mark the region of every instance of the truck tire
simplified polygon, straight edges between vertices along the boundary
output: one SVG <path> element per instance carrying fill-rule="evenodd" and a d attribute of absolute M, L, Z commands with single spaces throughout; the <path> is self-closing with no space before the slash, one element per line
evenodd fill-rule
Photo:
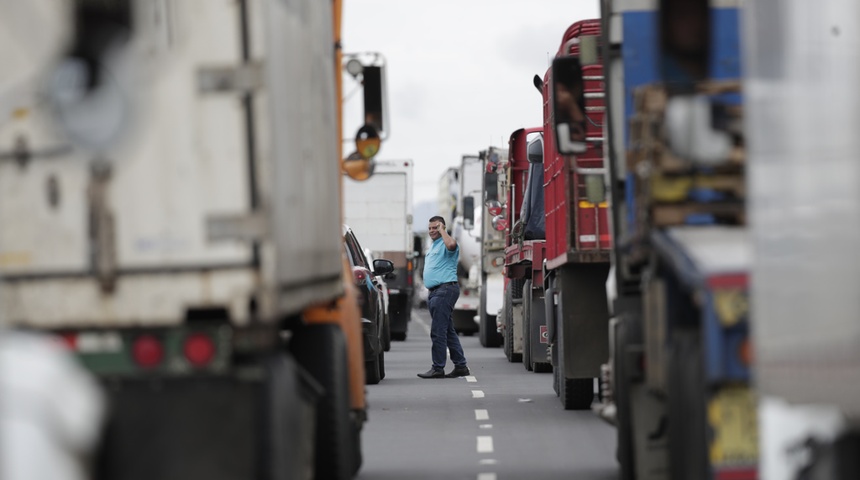
<path fill-rule="evenodd" d="M 559 353 L 558 368 L 558 390 L 559 398 L 565 410 L 586 410 L 590 408 L 594 398 L 594 378 L 567 378 L 565 370 L 564 333 L 564 326 L 561 320 L 558 324 L 558 349 Z"/>
<path fill-rule="evenodd" d="M 374 385 L 379 383 L 384 375 L 381 370 L 385 368 L 382 365 L 384 352 L 380 352 L 373 360 L 365 362 L 365 383 L 369 385 Z"/>
<path fill-rule="evenodd" d="M 504 307 L 505 311 L 504 320 L 504 331 L 505 335 L 504 340 L 504 353 L 509 362 L 514 363 L 522 360 L 522 355 L 513 351 L 514 336 L 512 319 L 513 313 L 513 309 L 512 286 L 516 280 L 510 280 L 505 288 L 504 297 Z"/>
<path fill-rule="evenodd" d="M 531 280 L 525 280 L 522 292 L 523 304 L 523 320 L 522 324 L 523 344 L 522 362 L 527 371 L 532 371 L 531 338 L 531 328 L 532 284 Z"/>
<path fill-rule="evenodd" d="M 480 323 L 479 321 L 480 341 L 481 345 L 486 348 L 497 348 L 501 346 L 503 342 L 501 334 L 498 331 L 496 323 L 497 319 L 495 315 L 489 315 L 487 312 L 487 302 L 486 275 L 482 275 L 482 284 L 479 308 Z"/>
<path fill-rule="evenodd" d="M 698 331 L 684 329 L 674 333 L 670 350 L 670 362 L 668 366 L 668 409 L 669 463 L 671 478 L 707 478 L 708 465 L 705 386 L 702 353 Z"/>
<path fill-rule="evenodd" d="M 316 422 L 315 477 L 319 480 L 327 479 L 340 480 L 350 479 L 361 465 L 360 437 L 359 426 L 351 420 L 350 407 L 348 367 L 344 334 L 337 325 L 307 325 L 296 330 L 290 342 L 289 349 L 299 363 L 322 387 L 324 392 L 317 405 Z"/>
<path fill-rule="evenodd" d="M 631 327 L 628 322 L 634 321 L 625 315 L 621 315 L 617 320 L 615 328 L 612 363 L 613 364 L 612 381 L 613 400 L 616 407 L 616 428 L 617 438 L 616 457 L 619 464 L 619 480 L 635 480 L 635 455 L 632 432 L 632 414 L 630 400 L 630 379 L 627 370 L 626 353 L 630 338 L 629 331 Z"/>
<path fill-rule="evenodd" d="M 391 335 L 391 339 L 394 341 L 405 341 L 407 337 L 407 333 L 405 332 L 392 332 Z"/>
<path fill-rule="evenodd" d="M 379 364 L 380 379 L 384 379 L 386 374 L 385 371 L 384 352 L 380 352 L 378 360 Z"/>

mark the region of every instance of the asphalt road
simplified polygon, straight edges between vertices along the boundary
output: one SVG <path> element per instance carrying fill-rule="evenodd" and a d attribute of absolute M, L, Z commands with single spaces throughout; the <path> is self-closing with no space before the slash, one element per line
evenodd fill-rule
<path fill-rule="evenodd" d="M 429 313 L 425 310 L 415 310 L 406 342 L 394 342 L 385 359 L 386 376 L 379 385 L 368 385 L 369 419 L 363 434 L 364 462 L 358 478 L 362 480 L 447 479 L 489 480 L 546 479 L 611 480 L 618 479 L 614 429 L 589 411 L 564 411 L 552 388 L 552 374 L 537 374 L 526 371 L 521 363 L 508 363 L 501 349 L 486 349 L 481 347 L 477 336 L 460 337 L 472 374 L 469 378 L 424 380 L 415 375 L 430 368 Z M 449 361 L 446 372 L 454 367 Z"/>

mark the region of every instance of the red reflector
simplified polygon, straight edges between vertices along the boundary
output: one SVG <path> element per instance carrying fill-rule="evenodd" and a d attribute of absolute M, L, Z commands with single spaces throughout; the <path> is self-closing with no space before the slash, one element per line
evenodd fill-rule
<path fill-rule="evenodd" d="M 407 275 L 407 284 L 408 286 L 412 286 L 413 284 L 413 276 L 410 274 L 411 275 Z"/>
<path fill-rule="evenodd" d="M 715 480 L 758 480 L 757 469 L 753 467 L 744 469 L 718 470 L 715 474 Z"/>
<path fill-rule="evenodd" d="M 155 336 L 149 335 L 141 335 L 135 339 L 132 348 L 132 356 L 134 360 L 140 367 L 147 368 L 155 367 L 162 361 L 164 353 L 161 343 Z"/>
<path fill-rule="evenodd" d="M 183 351 L 186 358 L 194 367 L 202 367 L 211 362 L 215 355 L 215 346 L 210 337 L 202 333 L 195 333 L 188 336 L 184 343 Z"/>
<path fill-rule="evenodd" d="M 77 334 L 73 333 L 64 333 L 59 336 L 62 344 L 68 348 L 72 350 L 77 350 Z"/>
<path fill-rule="evenodd" d="M 466 289 L 463 291 L 463 295 L 466 296 L 470 295 L 470 290 Z"/>

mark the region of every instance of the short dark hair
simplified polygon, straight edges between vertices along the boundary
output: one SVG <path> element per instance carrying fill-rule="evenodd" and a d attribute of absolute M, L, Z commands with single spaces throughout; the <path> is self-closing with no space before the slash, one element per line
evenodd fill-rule
<path fill-rule="evenodd" d="M 434 216 L 429 219 L 428 223 L 431 222 L 437 221 L 441 222 L 445 227 L 446 225 L 445 219 L 441 216 Z"/>

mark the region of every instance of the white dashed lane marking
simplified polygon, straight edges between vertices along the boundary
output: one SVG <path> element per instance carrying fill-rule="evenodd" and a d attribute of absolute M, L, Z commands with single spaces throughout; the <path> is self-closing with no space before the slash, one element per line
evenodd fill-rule
<path fill-rule="evenodd" d="M 467 381 L 468 382 L 473 383 L 477 382 L 477 380 L 475 376 L 467 376 L 465 377 Z"/>
<path fill-rule="evenodd" d="M 497 460 L 493 459 L 481 459 L 479 462 L 480 465 L 495 465 L 499 462 Z"/>
<path fill-rule="evenodd" d="M 477 475 L 477 480 L 497 480 L 497 477 L 496 473 L 481 473 Z"/>
<path fill-rule="evenodd" d="M 477 453 L 492 453 L 494 449 L 493 448 L 493 440 L 492 436 L 477 436 Z"/>
<path fill-rule="evenodd" d="M 489 419 L 488 411 L 485 409 L 476 409 L 475 411 L 475 415 L 476 421 L 490 420 Z"/>
<path fill-rule="evenodd" d="M 472 390 L 472 398 L 484 398 L 485 396 L 483 391 L 481 390 Z"/>
<path fill-rule="evenodd" d="M 493 425 L 491 424 L 482 424 L 478 426 L 480 427 L 478 428 L 483 429 L 492 429 L 493 427 Z"/>

